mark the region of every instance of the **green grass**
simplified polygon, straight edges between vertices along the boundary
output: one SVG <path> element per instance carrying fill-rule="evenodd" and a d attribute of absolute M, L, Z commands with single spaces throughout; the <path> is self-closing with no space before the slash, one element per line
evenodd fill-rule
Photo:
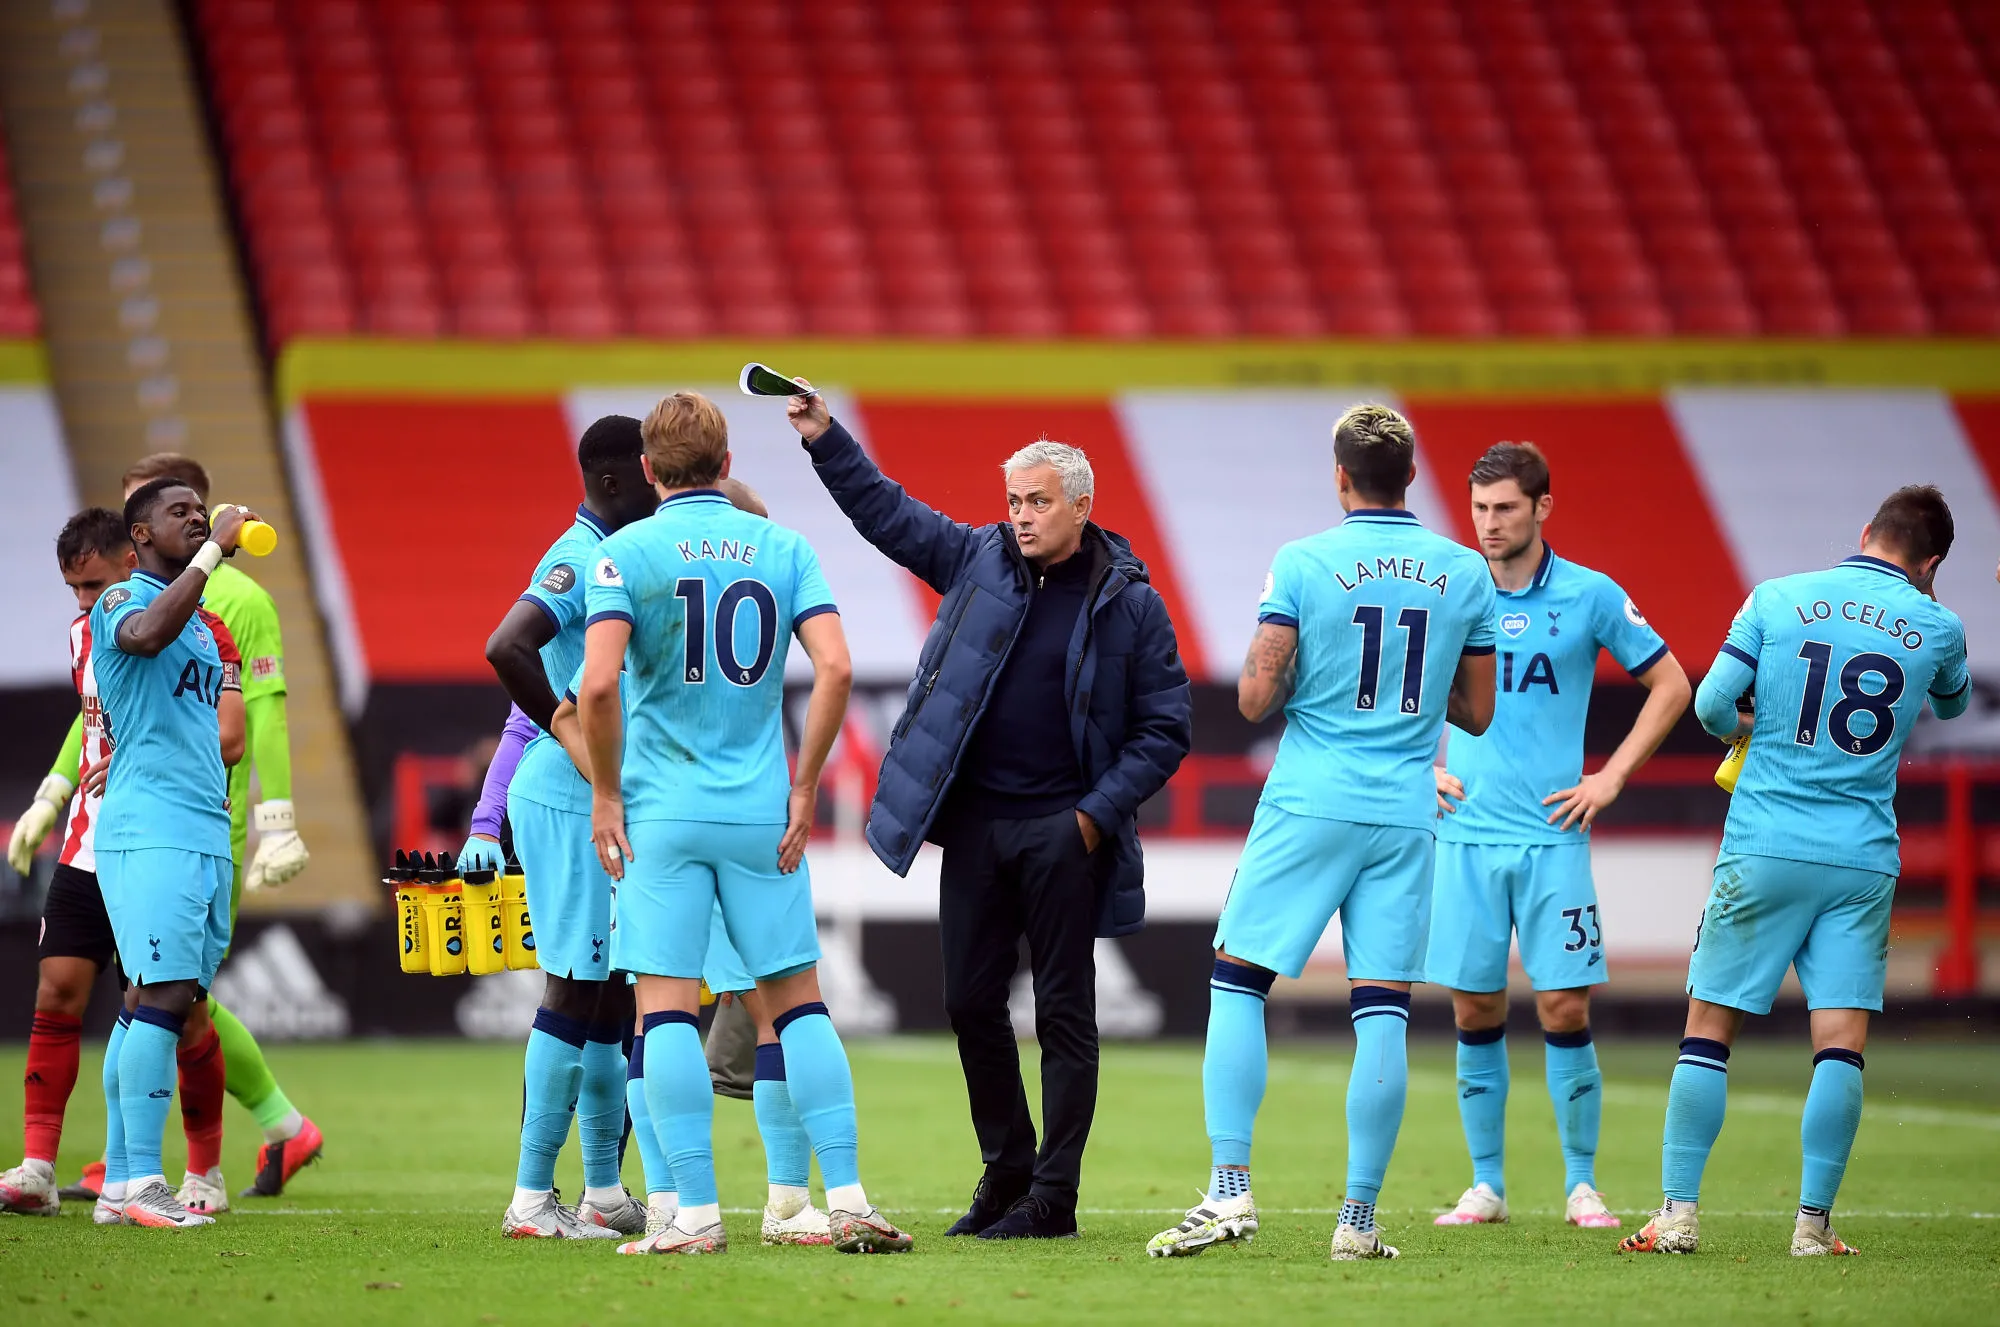
<path fill-rule="evenodd" d="M 1693 1258 L 1620 1258 L 1611 1235 L 1562 1226 L 1559 1158 L 1536 1045 L 1516 1040 L 1510 1126 L 1511 1227 L 1434 1230 L 1429 1221 L 1467 1182 L 1446 1043 L 1415 1046 L 1409 1110 L 1385 1195 L 1384 1222 L 1401 1262 L 1333 1265 L 1324 1256 L 1343 1179 L 1345 1058 L 1339 1045 L 1280 1049 L 1260 1123 L 1256 1174 L 1265 1225 L 1254 1245 L 1166 1263 L 1144 1258 L 1145 1239 L 1178 1218 L 1208 1175 L 1196 1047 L 1110 1047 L 1086 1173 L 1082 1240 L 1025 1246 L 939 1238 L 969 1192 L 977 1167 L 954 1051 L 943 1040 L 907 1039 L 852 1047 L 861 1100 L 864 1174 L 872 1196 L 918 1236 L 909 1258 L 847 1259 L 822 1249 L 760 1249 L 752 1209 L 762 1201 L 762 1156 L 748 1103 L 718 1100 L 715 1140 L 734 1250 L 717 1259 L 621 1258 L 606 1244 L 511 1243 L 496 1230 L 511 1184 L 518 1106 L 519 1052 L 454 1042 L 275 1048 L 272 1058 L 294 1099 L 324 1127 L 329 1153 L 278 1203 L 247 1204 L 212 1228 L 182 1234 L 92 1226 L 80 1204 L 57 1220 L 0 1219 L 0 1322 L 266 1323 L 576 1324 L 866 1321 L 1043 1322 L 1267 1321 L 1329 1315 L 1374 1322 L 1857 1322 L 1910 1324 L 1994 1321 L 2000 1301 L 2000 1220 L 1975 1214 L 2000 1212 L 2000 1058 L 1987 1048 L 1882 1041 L 1869 1050 L 1870 1103 L 1836 1217 L 1843 1235 L 1866 1250 L 1860 1259 L 1799 1261 L 1786 1255 L 1798 1169 L 1798 1114 L 1809 1058 L 1795 1043 L 1745 1043 L 1732 1066 L 1732 1111 L 1707 1175 L 1703 1250 Z M 1654 1203 L 1669 1044 L 1609 1044 L 1600 1185 L 1626 1214 Z M 71 1107 L 62 1173 L 72 1175 L 102 1139 L 94 1051 Z M 225 1166 L 235 1186 L 248 1182 L 256 1130 L 232 1104 Z M 0 1108 L 0 1138 L 18 1138 L 17 1094 Z M 0 1051 L 0 1075 L 18 1082 L 21 1049 Z M 567 1191 L 579 1184 L 572 1146 L 558 1179 Z M 166 1163 L 179 1170 L 177 1126 Z"/>

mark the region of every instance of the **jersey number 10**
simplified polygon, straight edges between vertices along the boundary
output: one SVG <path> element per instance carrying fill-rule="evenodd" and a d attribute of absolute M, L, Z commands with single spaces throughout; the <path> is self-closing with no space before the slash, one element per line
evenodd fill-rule
<path fill-rule="evenodd" d="M 725 679 L 738 686 L 753 686 L 765 675 L 776 650 L 777 606 L 771 590 L 763 582 L 748 578 L 733 582 L 723 590 L 714 609 L 715 659 Z M 677 581 L 674 594 L 685 602 L 683 679 L 690 684 L 702 684 L 706 679 L 708 616 L 706 609 L 707 582 L 700 578 L 687 578 Z M 743 663 L 736 649 L 736 622 L 739 608 L 746 600 L 756 607 L 757 645 L 753 661 Z"/>
<path fill-rule="evenodd" d="M 1839 671 L 1840 698 L 1826 717 L 1828 734 L 1837 748 L 1848 754 L 1867 757 L 1885 748 L 1893 734 L 1896 720 L 1891 706 L 1902 696 L 1906 684 L 1904 672 L 1895 658 L 1870 651 L 1852 656 Z M 1826 688 L 1831 671 L 1832 647 L 1825 642 L 1805 641 L 1797 655 L 1808 662 L 1808 674 L 1794 731 L 1795 745 L 1815 747 Z M 1858 735 L 1851 726 L 1856 715 L 1866 713 L 1873 718 L 1872 730 Z M 1862 690 L 1861 680 L 1871 673 L 1882 677 L 1884 686 L 1878 693 Z"/>
<path fill-rule="evenodd" d="M 1401 713 L 1414 714 L 1421 711 L 1429 611 L 1406 607 L 1398 614 L 1397 624 L 1406 634 L 1402 690 L 1399 706 Z M 1376 710 L 1386 612 L 1381 606 L 1363 605 L 1356 607 L 1352 621 L 1362 627 L 1363 637 L 1355 709 L 1365 711 Z"/>

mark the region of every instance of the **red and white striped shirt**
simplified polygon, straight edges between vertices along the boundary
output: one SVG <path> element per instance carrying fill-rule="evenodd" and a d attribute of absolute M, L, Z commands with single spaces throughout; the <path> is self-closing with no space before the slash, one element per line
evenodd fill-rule
<path fill-rule="evenodd" d="M 84 723 L 81 763 L 67 815 L 58 862 L 89 873 L 95 871 L 94 836 L 102 800 L 102 789 L 86 794 L 82 775 L 109 759 L 115 746 L 97 691 L 91 651 L 90 617 L 86 611 L 73 621 L 69 634 L 73 682 L 81 701 Z M 200 608 L 200 617 L 215 639 L 224 669 L 223 689 L 240 689 L 240 651 L 219 616 Z"/>

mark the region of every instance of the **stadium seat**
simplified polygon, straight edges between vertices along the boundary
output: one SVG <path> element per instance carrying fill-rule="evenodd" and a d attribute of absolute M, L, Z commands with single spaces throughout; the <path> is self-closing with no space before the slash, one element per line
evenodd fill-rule
<path fill-rule="evenodd" d="M 488 336 L 688 336 L 759 329 L 836 335 L 1183 336 L 1706 334 L 1974 333 L 1992 325 L 2000 255 L 2000 23 L 1989 6 L 1938 0 L 1833 0 L 1807 7 L 1771 0 L 1110 0 L 1090 4 L 712 0 L 666 5 L 604 0 L 194 0 L 192 18 L 270 335 L 343 327 Z M 318 284 L 281 277 L 288 261 L 334 273 Z M 0 325 L 21 326 L 20 313 L 0 275 Z M 612 295 L 629 277 L 664 297 Z"/>

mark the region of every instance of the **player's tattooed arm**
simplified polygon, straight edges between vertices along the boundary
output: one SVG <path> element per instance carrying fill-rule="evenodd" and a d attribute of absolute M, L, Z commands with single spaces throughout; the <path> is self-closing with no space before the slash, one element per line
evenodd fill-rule
<path fill-rule="evenodd" d="M 1460 657 L 1447 702 L 1447 720 L 1453 725 L 1474 736 L 1483 735 L 1492 720 L 1495 703 L 1495 655 L 1489 652 L 1482 654 L 1467 654 Z"/>
<path fill-rule="evenodd" d="M 1245 659 L 1238 686 L 1239 713 L 1253 722 L 1259 722 L 1283 707 L 1296 689 L 1298 632 L 1296 627 L 1274 622 L 1263 622 L 1258 625 Z"/>

